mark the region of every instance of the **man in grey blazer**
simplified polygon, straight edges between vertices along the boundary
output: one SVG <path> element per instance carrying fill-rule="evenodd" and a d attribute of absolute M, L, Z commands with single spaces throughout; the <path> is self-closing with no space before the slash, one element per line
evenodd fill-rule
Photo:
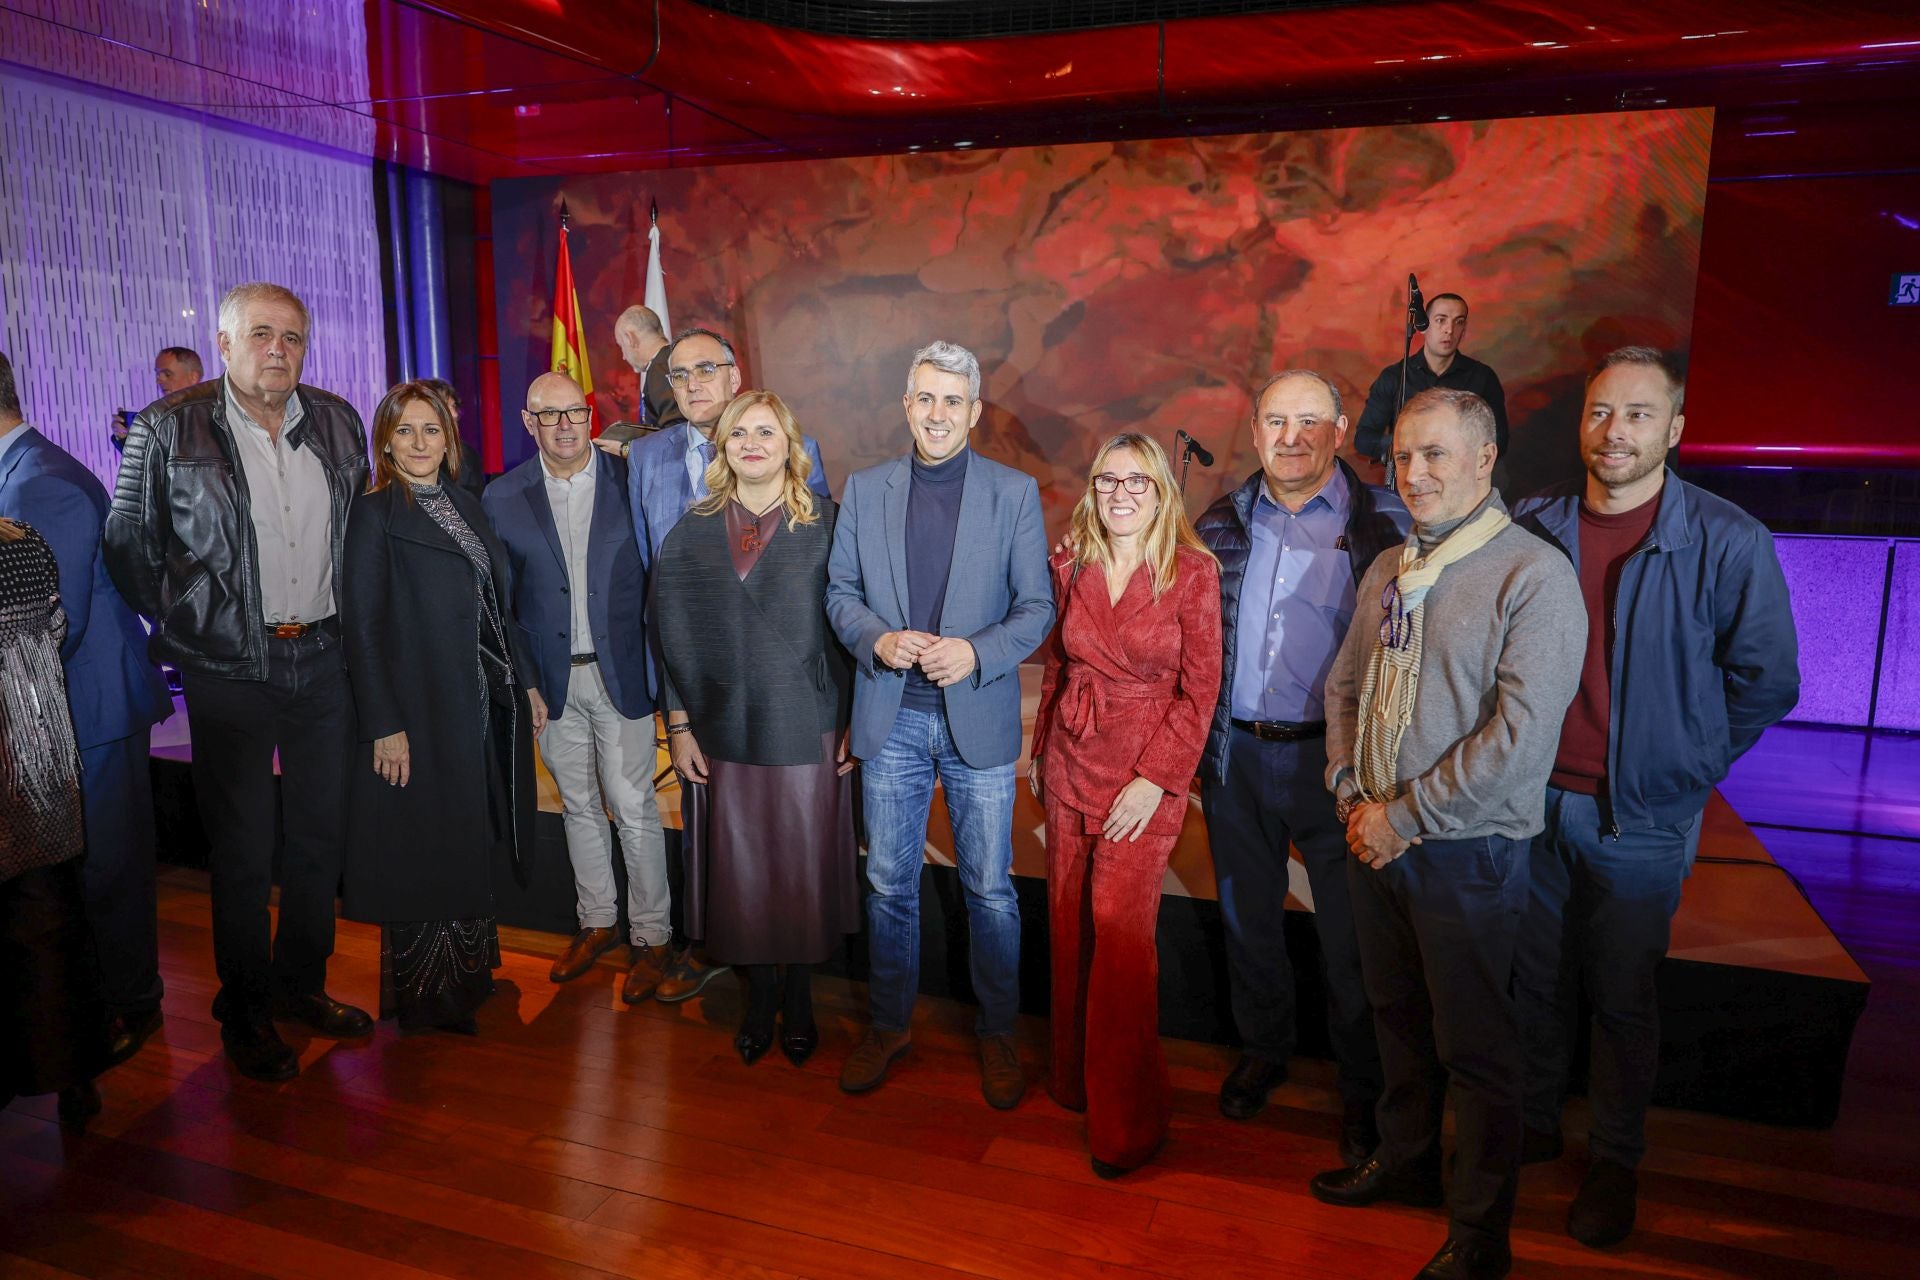
<path fill-rule="evenodd" d="M 934 782 L 943 785 L 969 918 L 972 984 L 978 1001 L 983 1095 L 995 1108 L 1012 1108 L 1025 1089 L 1012 1034 L 1017 1013 L 1020 918 L 1011 879 L 1011 824 L 1022 732 L 1018 667 L 1045 640 L 1055 613 L 1038 488 L 1032 477 L 979 456 L 967 444 L 981 413 L 979 363 L 967 349 L 939 340 L 914 354 L 903 401 L 915 447 L 909 455 L 850 475 L 843 494 L 830 563 L 826 610 L 834 628 L 857 662 L 851 750 L 861 760 L 868 846 L 871 1029 L 844 1066 L 840 1087 L 853 1094 L 875 1089 L 907 1048 L 918 977 L 920 875 Z"/>

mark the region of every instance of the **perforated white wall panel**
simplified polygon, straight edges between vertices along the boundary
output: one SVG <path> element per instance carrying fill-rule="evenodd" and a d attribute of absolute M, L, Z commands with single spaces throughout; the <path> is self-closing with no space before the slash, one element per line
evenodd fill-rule
<path fill-rule="evenodd" d="M 152 358 L 163 346 L 186 345 L 201 352 L 210 377 L 221 372 L 214 340 L 218 296 L 232 284 L 259 278 L 285 284 L 304 297 L 314 324 L 303 380 L 345 395 L 365 416 L 385 389 L 385 366 L 380 268 L 370 162 L 110 96 L 0 64 L 0 347 L 13 359 L 26 418 L 110 483 L 118 461 L 107 432 L 112 410 L 141 408 L 155 398 Z"/>

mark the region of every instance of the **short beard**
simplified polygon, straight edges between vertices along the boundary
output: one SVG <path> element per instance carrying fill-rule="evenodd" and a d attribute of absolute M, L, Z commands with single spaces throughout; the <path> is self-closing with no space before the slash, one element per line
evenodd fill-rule
<path fill-rule="evenodd" d="M 1608 479 L 1595 470 L 1593 461 L 1587 461 L 1587 470 L 1594 479 L 1610 490 L 1625 488 L 1660 470 L 1665 464 L 1668 450 L 1662 449 L 1656 455 L 1642 451 L 1635 459 L 1635 464 L 1622 479 Z"/>

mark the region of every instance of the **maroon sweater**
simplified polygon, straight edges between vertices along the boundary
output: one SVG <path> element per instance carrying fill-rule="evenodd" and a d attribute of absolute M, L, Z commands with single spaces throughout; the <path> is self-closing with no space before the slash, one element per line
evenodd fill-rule
<path fill-rule="evenodd" d="M 1606 776 L 1611 700 L 1611 659 L 1615 638 L 1613 612 L 1622 571 L 1627 560 L 1646 539 L 1660 507 L 1659 494 L 1631 511 L 1610 516 L 1592 511 L 1583 500 L 1579 509 L 1578 577 L 1589 620 L 1580 686 L 1564 720 L 1555 765 L 1549 780 L 1552 786 L 1588 795 L 1599 794 Z"/>

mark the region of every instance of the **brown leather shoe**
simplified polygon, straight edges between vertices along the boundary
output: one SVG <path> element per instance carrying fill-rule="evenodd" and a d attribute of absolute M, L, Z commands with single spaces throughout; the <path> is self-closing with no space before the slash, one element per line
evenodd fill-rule
<path fill-rule="evenodd" d="M 871 1028 L 844 1064 L 840 1079 L 840 1088 L 848 1094 L 861 1094 L 875 1089 L 884 1081 L 892 1064 L 910 1049 L 910 1032 L 884 1032 Z"/>
<path fill-rule="evenodd" d="M 554 963 L 549 976 L 553 983 L 564 983 L 580 976 L 592 968 L 597 958 L 618 943 L 618 934 L 613 927 L 601 928 L 583 928 L 577 933 Z"/>
<path fill-rule="evenodd" d="M 641 1003 L 653 996 L 661 981 L 667 962 L 666 948 L 642 943 L 632 945 L 630 966 L 622 986 L 621 997 L 624 1003 L 631 1005 Z"/>
<path fill-rule="evenodd" d="M 729 967 L 715 964 L 696 949 L 690 947 L 673 954 L 655 991 L 655 998 L 663 1003 L 677 1003 L 692 998 L 716 977 L 727 972 Z"/>
<path fill-rule="evenodd" d="M 1013 1036 L 1009 1035 L 980 1036 L 980 1053 L 983 1097 L 992 1107 L 1002 1110 L 1012 1109 L 1019 1103 L 1024 1093 L 1026 1081 Z"/>

